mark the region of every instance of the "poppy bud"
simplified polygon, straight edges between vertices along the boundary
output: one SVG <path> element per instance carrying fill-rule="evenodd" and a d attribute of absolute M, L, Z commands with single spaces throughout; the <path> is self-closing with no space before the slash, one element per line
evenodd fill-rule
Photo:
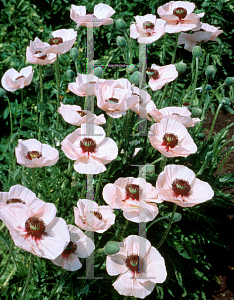
<path fill-rule="evenodd" d="M 4 97 L 6 95 L 6 91 L 2 88 L 0 88 L 0 97 Z"/>
<path fill-rule="evenodd" d="M 75 73 L 71 70 L 67 70 L 66 75 L 68 80 L 72 80 L 75 76 Z"/>
<path fill-rule="evenodd" d="M 206 76 L 214 76 L 216 72 L 216 71 L 213 65 L 209 65 L 206 69 L 205 72 Z"/>
<path fill-rule="evenodd" d="M 70 51 L 70 55 L 73 60 L 76 60 L 78 58 L 79 54 L 78 50 L 76 48 L 72 48 Z"/>
<path fill-rule="evenodd" d="M 221 102 L 225 105 L 230 106 L 231 104 L 231 102 L 229 98 L 225 97 L 223 98 L 222 98 Z"/>
<path fill-rule="evenodd" d="M 108 255 L 112 255 L 117 254 L 120 250 L 120 248 L 119 243 L 118 243 L 114 241 L 109 241 L 104 248 L 105 253 Z"/>
<path fill-rule="evenodd" d="M 128 65 L 126 69 L 126 72 L 129 74 L 131 74 L 136 71 L 136 67 L 133 65 Z"/>
<path fill-rule="evenodd" d="M 52 76 L 54 73 L 54 67 L 52 66 L 48 66 L 47 68 L 46 66 L 45 72 L 45 76 Z"/>
<path fill-rule="evenodd" d="M 180 62 L 176 65 L 176 70 L 179 71 L 177 72 L 181 74 L 185 72 L 187 67 L 187 65 L 182 61 Z"/>
<path fill-rule="evenodd" d="M 208 84 L 207 84 L 205 88 L 205 91 L 211 91 L 212 90 L 212 86 Z"/>
<path fill-rule="evenodd" d="M 149 175 L 156 173 L 155 172 L 155 166 L 153 165 L 146 165 L 146 174 Z"/>
<path fill-rule="evenodd" d="M 191 111 L 193 117 L 197 117 L 201 115 L 202 111 L 200 108 L 196 107 L 192 107 L 190 111 Z"/>
<path fill-rule="evenodd" d="M 138 85 L 140 81 L 142 75 L 139 71 L 135 71 L 131 76 L 130 78 L 130 82 L 135 85 Z"/>
<path fill-rule="evenodd" d="M 116 40 L 116 42 L 119 48 L 120 46 L 121 48 L 126 46 L 126 39 L 124 37 L 118 36 Z"/>
<path fill-rule="evenodd" d="M 116 20 L 116 25 L 117 29 L 125 29 L 126 28 L 126 24 L 124 20 L 121 18 L 120 18 Z"/>
<path fill-rule="evenodd" d="M 40 82 L 37 82 L 35 86 L 35 90 L 38 94 L 40 91 Z"/>
<path fill-rule="evenodd" d="M 225 80 L 225 84 L 229 86 L 233 84 L 234 84 L 234 77 L 227 77 Z"/>
<path fill-rule="evenodd" d="M 102 68 L 101 67 L 97 67 L 95 68 L 94 69 L 94 75 L 98 77 L 99 78 L 101 78 L 103 73 Z"/>
<path fill-rule="evenodd" d="M 200 57 L 202 54 L 202 50 L 200 46 L 194 46 L 192 50 L 192 53 L 194 57 Z"/>

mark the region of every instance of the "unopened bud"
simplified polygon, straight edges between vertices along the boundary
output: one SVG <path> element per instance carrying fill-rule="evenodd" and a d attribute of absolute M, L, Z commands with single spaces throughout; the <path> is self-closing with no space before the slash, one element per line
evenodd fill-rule
<path fill-rule="evenodd" d="M 216 72 L 216 71 L 213 65 L 209 65 L 206 69 L 205 72 L 206 76 L 214 76 Z"/>
<path fill-rule="evenodd" d="M 99 78 L 101 78 L 103 73 L 102 68 L 101 67 L 97 67 L 95 68 L 94 69 L 94 75 L 98 77 Z"/>
<path fill-rule="evenodd" d="M 185 72 L 187 67 L 187 65 L 182 61 L 180 62 L 176 65 L 176 70 L 179 71 L 177 72 L 181 74 Z"/>
<path fill-rule="evenodd" d="M 47 68 L 46 66 L 45 72 L 45 76 L 52 76 L 54 73 L 54 67 L 52 66 L 48 66 Z"/>
<path fill-rule="evenodd" d="M 128 65 L 126 69 L 126 72 L 129 74 L 131 74 L 136 71 L 136 69 L 135 65 Z"/>
<path fill-rule="evenodd" d="M 120 248 L 119 243 L 118 243 L 114 241 L 109 241 L 104 248 L 105 253 L 108 255 L 112 255 L 117 254 L 120 250 Z"/>
<path fill-rule="evenodd" d="M 121 48 L 126 46 L 126 39 L 124 37 L 118 36 L 116 40 L 116 42 L 119 48 L 120 46 Z"/>
<path fill-rule="evenodd" d="M 6 94 L 6 93 L 5 89 L 1 88 L 0 89 L 0 97 L 4 97 Z"/>
<path fill-rule="evenodd" d="M 71 70 L 67 70 L 66 75 L 68 80 L 72 80 L 75 76 L 75 73 Z"/>
<path fill-rule="evenodd" d="M 131 76 L 130 78 L 130 82 L 135 85 L 138 85 L 140 81 L 142 75 L 139 71 L 135 71 Z"/>
<path fill-rule="evenodd" d="M 116 20 L 116 25 L 117 29 L 125 29 L 126 28 L 126 24 L 124 20 L 121 18 L 120 18 Z"/>
<path fill-rule="evenodd" d="M 221 102 L 225 105 L 230 106 L 231 104 L 231 102 L 229 98 L 225 97 L 223 98 L 222 98 Z"/>
<path fill-rule="evenodd" d="M 208 84 L 207 84 L 205 88 L 205 91 L 211 91 L 212 90 L 212 86 Z"/>
<path fill-rule="evenodd" d="M 196 107 L 192 107 L 190 110 L 192 114 L 193 117 L 197 117 L 201 115 L 202 111 L 200 108 Z"/>
<path fill-rule="evenodd" d="M 76 48 L 72 48 L 70 51 L 70 55 L 73 60 L 76 60 L 78 58 L 79 54 L 78 50 Z"/>
<path fill-rule="evenodd" d="M 225 80 L 225 84 L 229 86 L 233 84 L 234 84 L 234 77 L 227 77 Z"/>
<path fill-rule="evenodd" d="M 194 57 L 200 57 L 202 54 L 202 50 L 200 46 L 194 46 L 192 50 L 192 53 Z"/>

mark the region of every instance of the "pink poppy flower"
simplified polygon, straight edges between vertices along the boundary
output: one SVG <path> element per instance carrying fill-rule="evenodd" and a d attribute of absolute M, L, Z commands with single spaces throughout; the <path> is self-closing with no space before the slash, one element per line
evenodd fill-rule
<path fill-rule="evenodd" d="M 83 109 L 79 106 L 75 105 L 64 105 L 63 103 L 59 103 L 62 105 L 58 109 L 58 111 L 62 116 L 65 121 L 66 122 L 71 124 L 75 126 L 81 126 L 81 124 L 85 123 L 89 123 L 97 125 L 105 124 L 106 120 L 103 114 L 99 115 L 101 116 L 96 116 L 95 114 L 91 114 L 91 112 L 86 110 L 81 110 Z"/>
<path fill-rule="evenodd" d="M 145 222 L 152 221 L 156 217 L 158 213 L 158 209 L 155 203 L 159 203 L 163 202 L 158 198 L 157 190 L 149 183 L 148 184 L 144 178 L 138 178 L 128 177 L 126 178 L 120 178 L 116 180 L 114 184 L 108 184 L 104 186 L 103 191 L 103 198 L 111 207 L 115 209 L 119 209 L 123 210 L 123 214 L 125 218 L 133 222 Z"/>
<path fill-rule="evenodd" d="M 183 31 L 194 30 L 199 30 L 201 27 L 200 18 L 204 16 L 204 13 L 197 14 L 193 13 L 196 4 L 184 1 L 170 1 L 169 3 L 164 4 L 164 5 L 159 7 L 157 11 L 160 17 L 167 22 L 166 26 L 165 27 L 165 32 L 171 33 L 175 33 Z"/>
<path fill-rule="evenodd" d="M 115 142 L 110 138 L 105 137 L 105 133 L 104 129 L 99 126 L 94 125 L 86 123 L 87 124 L 81 124 L 81 128 L 77 129 L 66 137 L 61 144 L 62 146 L 62 150 L 69 159 L 75 160 L 74 168 L 78 173 L 87 174 L 98 174 L 107 170 L 104 165 L 109 163 L 117 157 L 118 153 L 118 148 Z"/>
<path fill-rule="evenodd" d="M 32 82 L 33 74 L 32 66 L 31 66 L 21 69 L 19 73 L 13 68 L 12 68 L 5 72 L 1 80 L 1 83 L 4 89 L 8 91 L 13 92 L 19 89 L 23 89 L 24 87 L 29 85 Z"/>
<path fill-rule="evenodd" d="M 130 109 L 137 114 L 143 119 L 147 119 L 146 118 L 150 121 L 151 121 L 151 118 L 148 116 L 147 111 L 151 107 L 156 107 L 154 103 L 151 99 L 151 97 L 147 91 L 139 89 L 138 87 L 132 86 L 132 95 L 134 95 L 138 96 L 138 103 L 137 103 L 133 106 Z M 143 105 L 144 101 L 146 103 Z"/>
<path fill-rule="evenodd" d="M 29 206 L 19 203 L 7 206 L 0 210 L 0 217 L 9 229 L 13 240 L 16 246 L 35 255 L 49 259 L 54 259 L 60 255 L 69 242 L 70 240 L 69 234 L 66 222 L 62 218 L 56 217 L 56 208 L 54 204 L 50 203 L 44 203 L 44 205 L 39 207 L 33 211 Z"/>
<path fill-rule="evenodd" d="M 176 70 L 176 69 L 175 65 L 172 64 L 161 67 L 157 66 L 156 64 L 152 64 L 151 66 L 152 67 L 147 69 L 147 73 L 153 75 L 150 75 L 150 79 L 148 83 L 151 89 L 155 91 L 161 89 L 165 84 L 170 82 L 174 80 L 178 77 L 178 73 Z"/>
<path fill-rule="evenodd" d="M 167 274 L 164 259 L 156 249 L 147 239 L 136 235 L 131 235 L 126 238 L 122 242 L 118 243 L 120 247 L 120 251 L 116 254 L 112 255 L 107 255 L 106 264 L 107 273 L 112 276 L 120 275 L 113 284 L 114 287 L 120 295 L 128 296 L 132 296 L 143 299 L 153 291 L 156 283 L 161 283 L 165 281 Z M 139 246 L 143 244 L 145 247 L 145 252 L 144 254 Z"/>
<path fill-rule="evenodd" d="M 191 154 L 195 153 L 197 151 L 197 147 L 184 125 L 179 122 L 175 120 L 169 119 L 163 119 L 158 123 L 152 125 L 148 135 L 151 145 L 156 149 L 162 154 L 167 157 L 180 157 L 178 156 L 186 157 Z"/>
<path fill-rule="evenodd" d="M 216 27 L 211 25 L 207 23 L 202 23 L 201 21 L 202 27 L 201 25 L 201 30 L 204 30 L 206 32 L 210 32 L 212 33 L 210 41 L 217 41 L 217 36 L 222 33 L 223 33 L 223 30 L 219 30 L 220 27 Z"/>
<path fill-rule="evenodd" d="M 16 148 L 15 147 L 15 152 L 17 160 L 17 163 L 26 167 L 32 168 L 39 167 L 48 166 L 56 164 L 59 158 L 59 154 L 58 150 L 46 144 L 42 144 L 42 143 L 35 139 L 30 139 L 23 141 L 20 139 Z"/>
<path fill-rule="evenodd" d="M 157 110 L 158 109 L 152 109 L 149 111 L 147 112 L 154 118 L 152 119 L 156 122 L 160 122 L 163 119 L 172 119 L 177 121 L 184 125 L 186 127 L 192 127 L 196 124 L 201 121 L 199 118 L 191 118 L 191 112 L 185 107 L 165 107 L 165 108 Z"/>
<path fill-rule="evenodd" d="M 133 95 L 131 88 L 124 88 L 121 83 L 126 83 L 126 81 L 121 81 L 115 80 L 117 81 L 113 81 L 113 84 L 104 82 L 101 82 L 96 85 L 94 94 L 96 95 L 97 99 L 97 105 L 100 109 L 105 110 L 107 114 L 113 118 L 117 118 L 121 117 L 126 114 L 126 111 L 138 103 L 138 95 Z"/>
<path fill-rule="evenodd" d="M 75 94 L 81 97 L 83 97 L 89 95 L 93 95 L 94 93 L 94 88 L 95 84 L 99 81 L 99 78 L 96 76 L 92 74 L 84 75 L 86 74 L 78 74 L 77 79 L 76 77 L 76 82 L 71 83 L 68 85 L 68 89 Z"/>
<path fill-rule="evenodd" d="M 84 6 L 79 6 L 71 5 L 70 16 L 71 19 L 77 23 L 77 28 L 80 26 L 87 26 L 87 24 L 92 23 L 92 27 L 99 27 L 102 25 L 109 25 L 113 23 L 113 19 L 109 18 L 115 13 L 115 10 L 107 4 L 100 3 L 94 6 L 94 13 L 92 14 L 86 14 L 86 7 Z"/>
<path fill-rule="evenodd" d="M 9 191 L 10 192 L 0 192 L 0 209 L 9 206 L 19 203 L 21 203 L 28 207 L 33 211 L 37 210 L 39 206 L 43 206 L 45 202 L 42 200 L 37 198 L 35 194 L 32 191 L 25 187 L 18 184 L 13 186 L 12 186 Z"/>
<path fill-rule="evenodd" d="M 30 45 L 31 46 L 27 47 L 26 54 L 26 60 L 30 63 L 32 64 L 45 65 L 51 64 L 55 62 L 57 58 L 56 54 L 52 53 L 48 53 L 48 54 L 43 52 L 43 48 L 48 48 L 50 45 L 47 43 L 42 42 L 39 38 L 36 37 L 34 41 L 30 41 Z M 39 48 L 42 50 L 37 50 Z"/>
<path fill-rule="evenodd" d="M 95 202 L 90 200 L 84 199 L 80 199 L 77 203 L 77 207 L 74 207 L 75 223 L 77 226 L 84 230 L 89 231 L 94 231 L 100 233 L 102 233 L 109 229 L 114 223 L 115 221 L 115 214 L 113 213 L 113 209 L 109 206 L 100 206 Z"/>
<path fill-rule="evenodd" d="M 194 172 L 188 168 L 184 166 L 180 165 L 172 165 L 174 164 L 165 166 L 164 171 L 160 173 L 156 182 L 156 188 L 159 194 L 163 200 L 173 202 L 182 207 L 191 207 L 204 202 L 213 198 L 214 192 L 209 184 L 196 178 Z"/>
<path fill-rule="evenodd" d="M 70 237 L 70 241 L 69 243 L 64 250 L 56 259 L 52 260 L 52 261 L 55 265 L 60 266 L 64 269 L 66 270 L 75 271 L 81 268 L 82 266 L 81 261 L 80 263 L 79 257 L 81 258 L 85 258 L 91 255 L 95 248 L 94 242 L 88 237 L 78 228 L 77 227 L 72 225 L 68 225 L 67 228 L 68 227 Z"/>
<path fill-rule="evenodd" d="M 144 16 L 135 16 L 136 23 L 133 23 L 130 27 L 130 37 L 134 39 L 138 38 L 137 39 L 138 43 L 148 44 L 153 42 L 157 40 L 162 36 L 165 34 L 165 26 L 166 22 L 165 21 L 160 19 L 156 19 L 156 15 L 148 14 Z"/>
<path fill-rule="evenodd" d="M 38 48 L 38 51 L 41 51 L 46 53 L 63 54 L 69 51 L 72 47 L 75 41 L 76 41 L 77 33 L 74 29 L 60 29 L 53 32 L 52 33 L 53 38 L 51 40 L 50 38 L 49 44 L 51 44 L 47 47 L 42 47 Z"/>

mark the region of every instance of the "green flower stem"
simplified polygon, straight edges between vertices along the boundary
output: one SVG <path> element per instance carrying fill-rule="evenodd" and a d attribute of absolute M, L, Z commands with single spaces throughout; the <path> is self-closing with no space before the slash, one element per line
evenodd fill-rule
<path fill-rule="evenodd" d="M 9 110 L 10 117 L 10 121 L 11 135 L 13 134 L 13 126 L 12 117 L 11 104 L 9 99 L 8 96 L 5 96 L 8 102 Z"/>
<path fill-rule="evenodd" d="M 79 72 L 78 63 L 76 59 L 74 60 L 76 71 L 77 76 Z"/>
<path fill-rule="evenodd" d="M 162 171 L 164 171 L 164 169 L 166 165 L 167 157 L 163 155 L 162 154 L 162 158 L 161 165 L 160 166 Z"/>
<path fill-rule="evenodd" d="M 212 134 L 215 123 L 218 115 L 219 111 L 223 105 L 223 103 L 221 102 L 218 107 L 216 111 L 216 113 L 213 120 L 212 125 L 210 130 L 209 135 L 207 139 L 207 143 L 208 142 Z"/>
<path fill-rule="evenodd" d="M 171 62 L 171 64 L 174 64 L 176 55 L 177 47 L 178 40 L 179 36 L 180 33 L 176 33 L 175 50 L 174 48 L 174 50 Z"/>
<path fill-rule="evenodd" d="M 198 74 L 199 60 L 198 56 L 197 58 L 196 56 L 196 67 L 194 81 L 193 89 L 192 93 L 192 97 L 191 98 L 193 102 L 195 97 L 196 92 L 195 88 L 196 89 Z"/>
<path fill-rule="evenodd" d="M 178 77 L 174 80 L 173 84 L 172 91 L 169 103 L 168 107 L 169 105 L 170 107 L 173 100 L 175 89 L 178 78 Z"/>
<path fill-rule="evenodd" d="M 161 239 L 158 245 L 156 246 L 157 250 L 161 247 L 164 241 L 165 240 L 168 233 L 173 222 L 174 216 L 175 213 L 177 208 L 177 204 L 175 203 L 174 205 L 172 214 L 168 225 L 166 230 L 165 230 L 164 234 Z"/>
<path fill-rule="evenodd" d="M 97 196 L 99 196 L 99 192 L 102 181 L 103 175 L 103 173 L 100 173 L 99 176 L 98 182 L 97 182 L 95 194 L 95 199 L 94 197 L 95 201 L 96 201 L 98 197 L 98 205 L 100 205 L 100 201 L 101 199 Z"/>
<path fill-rule="evenodd" d="M 133 112 L 132 110 L 128 110 L 126 117 L 126 127 L 124 128 L 125 132 L 125 151 L 126 149 L 127 151 L 129 138 L 131 126 L 131 121 L 133 116 Z"/>
<path fill-rule="evenodd" d="M 40 105 L 39 103 L 40 110 L 39 125 L 42 125 L 43 123 L 43 86 L 42 71 L 42 67 L 43 66 L 39 65 L 39 70 L 40 86 Z M 40 142 L 41 134 L 41 127 L 39 127 L 38 139 Z M 57 107 L 58 109 L 58 106 Z"/>
<path fill-rule="evenodd" d="M 155 164 L 161 161 L 162 159 L 163 161 L 163 157 L 160 157 L 160 158 L 152 162 L 151 165 Z"/>
<path fill-rule="evenodd" d="M 62 269 L 62 271 L 59 281 L 58 280 L 57 284 L 55 284 L 53 289 L 48 299 L 48 300 L 55 299 L 53 297 L 56 291 L 61 283 L 61 282 L 63 278 L 65 269 Z"/>
<path fill-rule="evenodd" d="M 108 124 L 106 137 L 109 137 L 110 135 L 113 123 L 113 119 L 110 115 L 108 118 Z"/>
<path fill-rule="evenodd" d="M 21 114 L 20 125 L 20 129 L 22 129 L 23 115 L 23 89 L 21 89 Z"/>
<path fill-rule="evenodd" d="M 128 225 L 128 221 L 126 218 L 125 223 L 122 229 L 122 230 L 119 235 L 118 234 L 117 240 L 120 240 L 121 241 L 125 231 Z"/>
<path fill-rule="evenodd" d="M 28 274 L 24 287 L 21 298 L 21 300 L 26 299 L 26 297 L 28 290 L 28 286 L 31 279 L 33 264 L 34 257 L 33 254 L 30 253 L 29 255 L 29 259 Z"/>
<path fill-rule="evenodd" d="M 208 84 L 208 77 L 207 75 L 202 89 L 202 93 L 201 98 L 199 104 L 199 108 L 202 108 L 203 101 L 205 93 L 207 82 Z"/>
<path fill-rule="evenodd" d="M 145 84 L 146 68 L 146 61 L 147 49 L 146 44 L 139 44 L 139 68 L 141 75 L 139 86 L 140 89 L 144 88 Z"/>
<path fill-rule="evenodd" d="M 217 179 L 218 178 L 221 171 L 227 159 L 231 153 L 234 149 L 234 146 L 232 147 L 231 148 L 222 161 L 216 176 L 216 181 Z"/>
<path fill-rule="evenodd" d="M 55 62 L 55 74 L 56 80 L 57 96 L 57 116 L 56 125 L 56 129 L 58 129 L 59 120 L 59 116 L 58 109 L 60 105 L 60 79 L 59 62 L 59 57 L 57 53 L 57 60 Z"/>
<path fill-rule="evenodd" d="M 13 240 L 11 239 L 9 250 L 8 256 L 4 265 L 0 273 L 0 279 L 1 277 L 5 272 L 9 263 L 13 252 L 14 244 Z"/>
<path fill-rule="evenodd" d="M 123 58 L 126 64 L 128 64 L 128 61 L 125 49 L 125 47 L 120 48 L 122 49 L 122 52 Z"/>
<path fill-rule="evenodd" d="M 167 83 L 164 88 L 162 96 L 160 100 L 159 99 L 159 103 L 157 107 L 158 107 L 158 109 L 162 108 L 162 104 L 165 97 L 165 95 L 167 91 L 168 87 L 168 83 Z"/>

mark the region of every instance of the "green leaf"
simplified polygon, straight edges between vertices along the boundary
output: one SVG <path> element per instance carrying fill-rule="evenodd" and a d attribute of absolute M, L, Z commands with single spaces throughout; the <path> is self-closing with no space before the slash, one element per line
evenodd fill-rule
<path fill-rule="evenodd" d="M 4 121 L 8 116 L 9 114 L 9 109 L 8 105 L 4 111 L 3 116 Z"/>

